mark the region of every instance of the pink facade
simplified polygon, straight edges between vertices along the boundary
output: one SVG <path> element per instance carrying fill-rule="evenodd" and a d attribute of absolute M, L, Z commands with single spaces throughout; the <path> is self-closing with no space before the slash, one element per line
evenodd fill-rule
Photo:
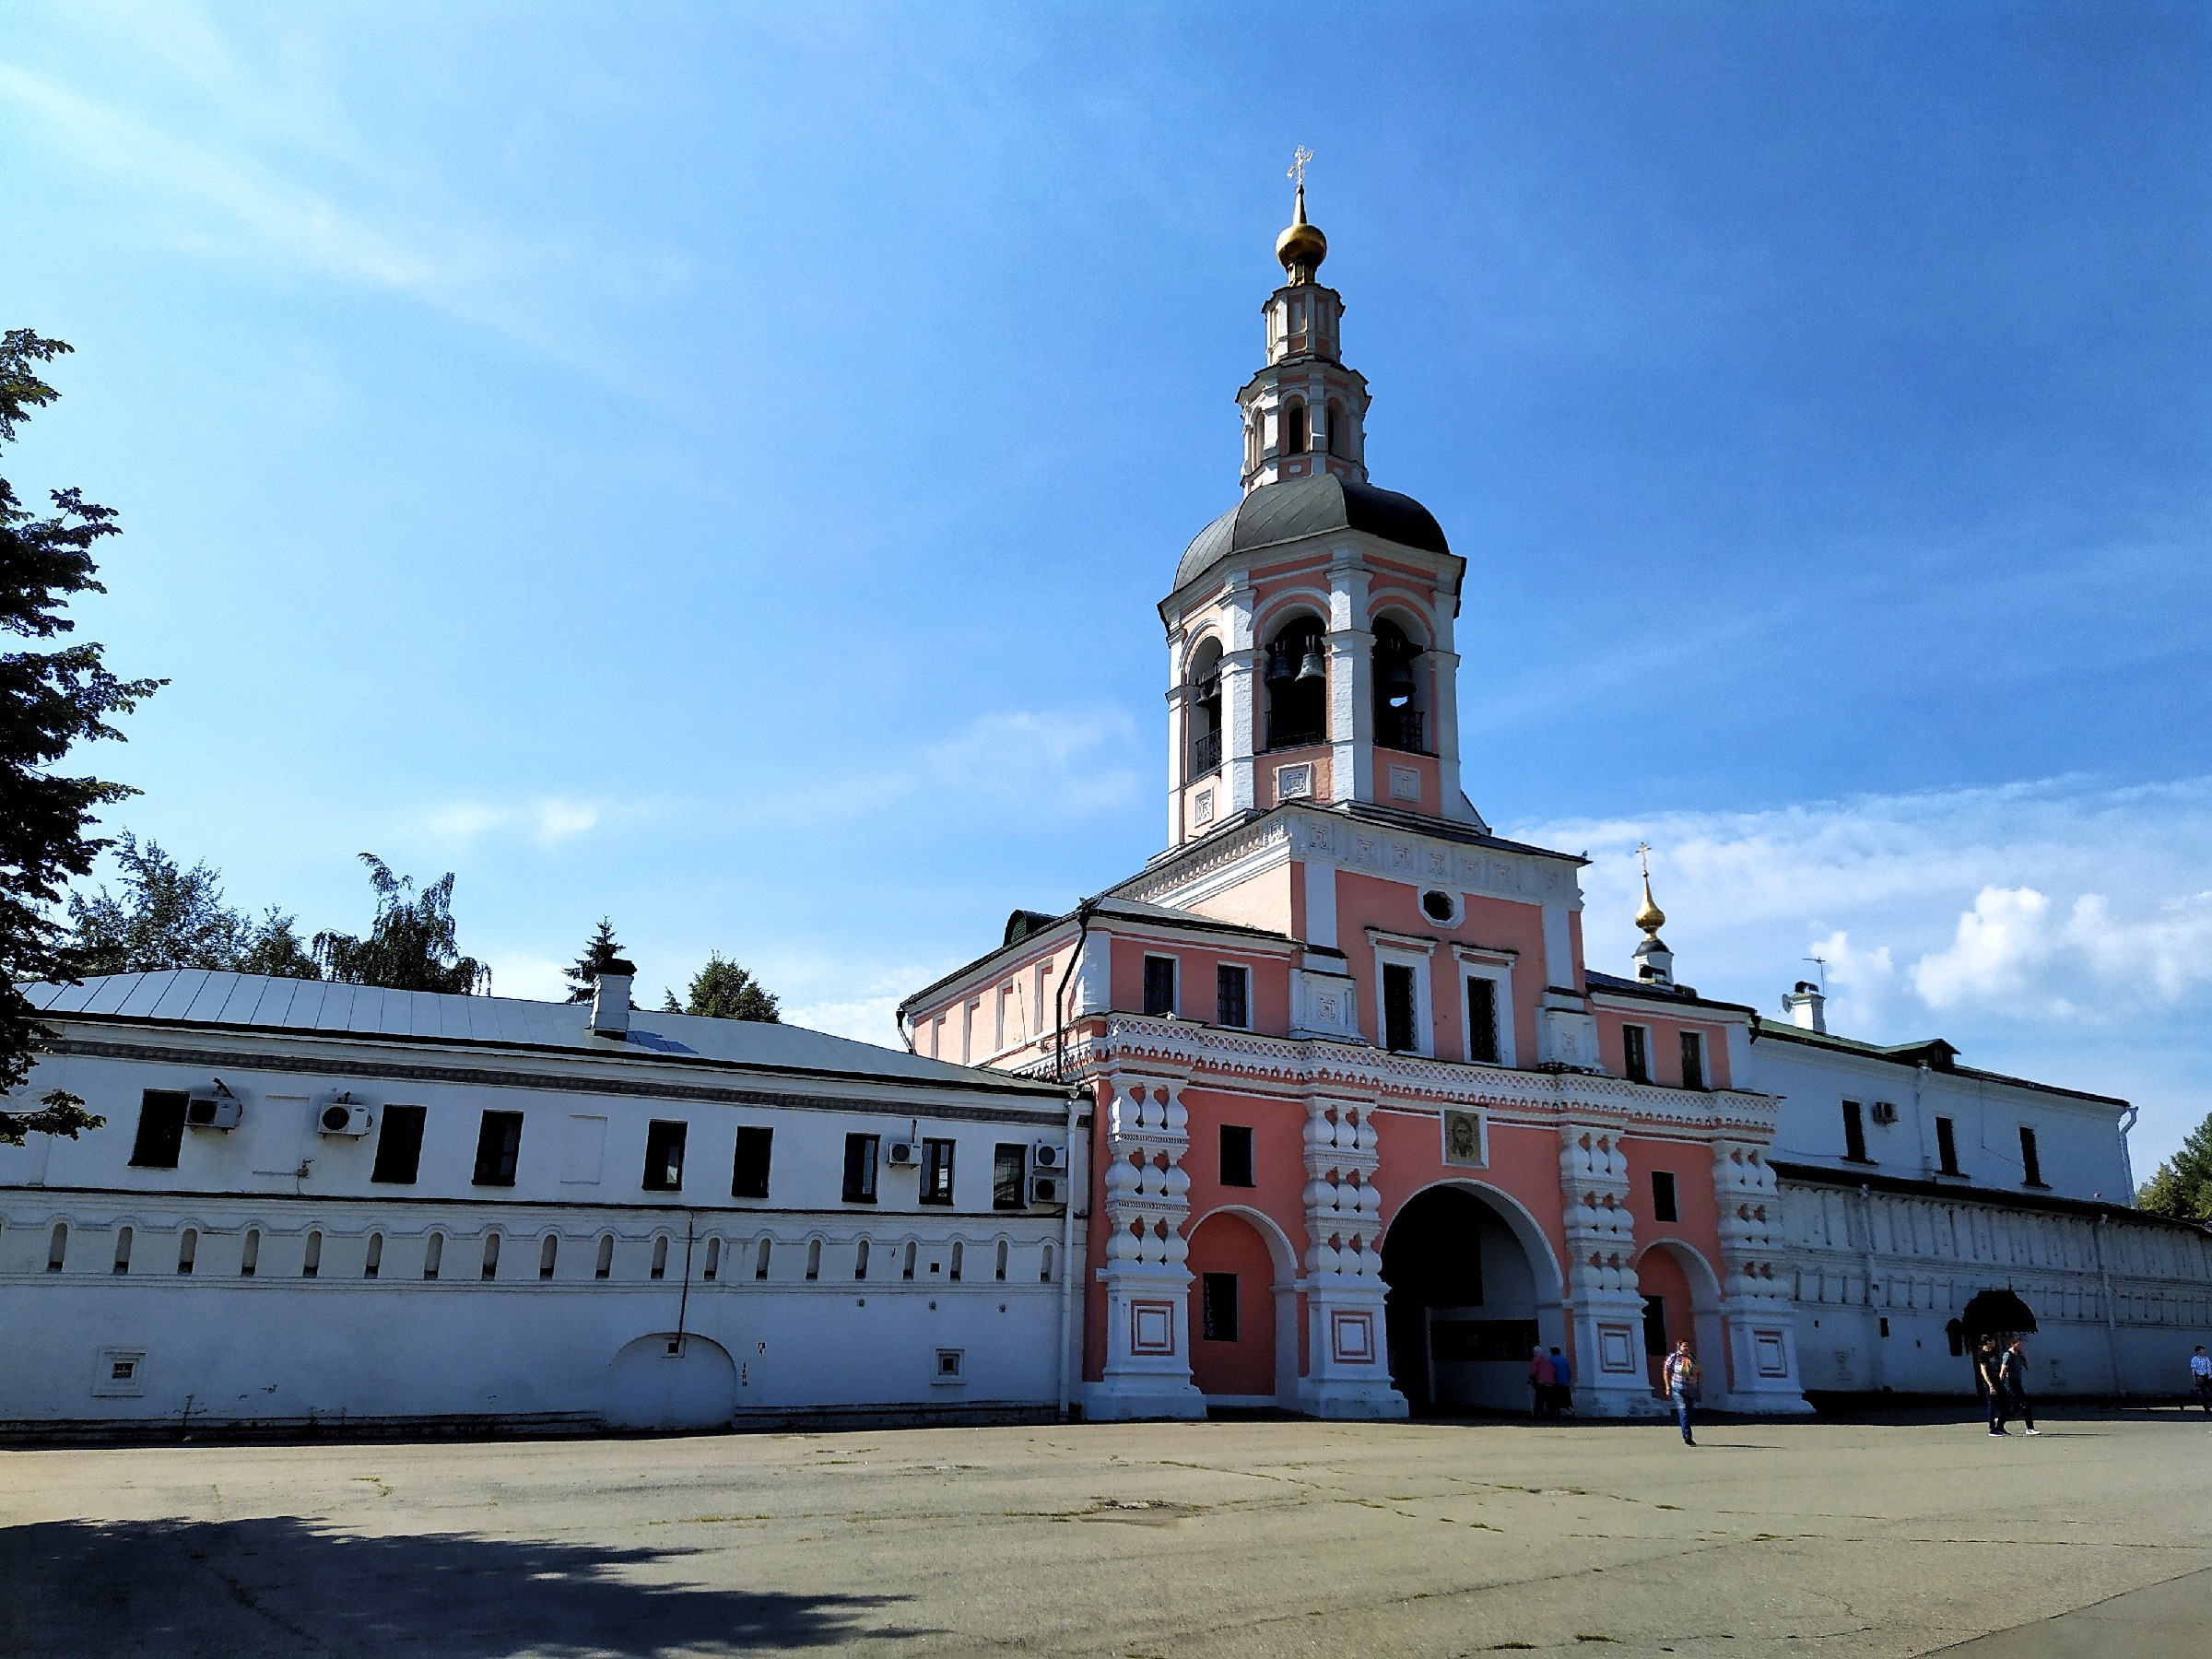
<path fill-rule="evenodd" d="M 1245 497 L 1190 544 L 1161 607 L 1169 664 L 1169 850 L 1132 878 L 1062 917 L 1015 912 L 1004 947 L 910 999 L 900 1018 L 921 1052 L 1065 1080 L 1088 1093 L 1088 1169 L 1077 1171 L 1086 1265 L 1079 1300 L 1086 1412 L 1095 1417 L 1196 1414 L 1215 1404 L 1275 1404 L 1329 1417 L 1524 1405 L 1529 1347 L 1559 1347 L 1573 1359 L 1578 1407 L 1604 1414 L 1653 1409 L 1646 1347 L 1663 1335 L 1697 1343 L 1714 1396 L 1740 1409 L 1803 1410 L 1770 1169 L 1775 1102 L 1730 1087 L 1751 1013 L 1677 988 L 1653 922 L 1635 980 L 1589 973 L 1582 959 L 1578 858 L 1495 837 L 1461 789 L 1453 635 L 1465 565 L 1419 503 L 1366 483 L 1364 382 L 1337 358 L 1342 300 L 1314 279 L 1325 246 L 1300 209 L 1281 253 L 1288 279 L 1267 301 L 1267 363 L 1242 390 Z"/>

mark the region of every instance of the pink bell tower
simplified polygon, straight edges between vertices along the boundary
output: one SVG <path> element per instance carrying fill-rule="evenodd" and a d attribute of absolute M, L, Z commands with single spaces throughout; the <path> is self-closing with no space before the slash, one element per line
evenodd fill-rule
<path fill-rule="evenodd" d="M 1363 423 L 1371 401 L 1364 377 L 1341 361 L 1342 296 L 1316 281 L 1327 239 L 1306 217 L 1300 150 L 1293 220 L 1276 242 L 1286 280 L 1265 302 L 1266 363 L 1238 393 L 1243 432 L 1242 500 L 1191 542 L 1160 609 L 1170 649 L 1169 845 L 1174 848 L 1292 800 L 1358 805 L 1481 826 L 1462 788 L 1457 739 L 1454 626 L 1465 566 L 1421 503 L 1369 483 Z"/>

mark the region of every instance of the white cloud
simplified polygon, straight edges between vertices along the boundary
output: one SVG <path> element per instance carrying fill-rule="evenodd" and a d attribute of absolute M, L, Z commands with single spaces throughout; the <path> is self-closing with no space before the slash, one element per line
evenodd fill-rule
<path fill-rule="evenodd" d="M 505 998 L 559 1002 L 567 999 L 571 988 L 565 977 L 565 965 L 531 955 L 496 955 L 488 961 L 492 972 L 491 994 Z"/>
<path fill-rule="evenodd" d="M 516 831 L 547 848 L 594 829 L 601 822 L 602 809 L 596 806 L 559 797 L 550 797 L 513 806 L 500 806 L 470 801 L 450 803 L 429 809 L 419 819 L 419 828 L 435 839 L 451 841 L 467 841 L 495 831 Z"/>
<path fill-rule="evenodd" d="M 780 1012 L 785 1023 L 888 1047 L 904 1048 L 895 1015 L 901 993 L 852 999 L 818 1001 L 782 1008 Z M 929 982 L 924 979 L 917 979 L 914 985 Z"/>
<path fill-rule="evenodd" d="M 1983 1067 L 2133 1098 L 2145 1107 L 2136 1159 L 2144 1172 L 2212 1107 L 2212 1090 L 2195 1080 L 2212 1066 L 2212 1025 L 2201 1017 L 2212 979 L 2212 778 L 2123 788 L 2066 778 L 1994 788 L 1851 799 L 1744 813 L 1666 813 L 1647 818 L 1513 825 L 1508 834 L 1565 850 L 1586 850 L 1584 934 L 1592 967 L 1627 972 L 1639 887 L 1634 846 L 1650 841 L 1653 882 L 1680 978 L 1706 992 L 1777 1011 L 1781 994 L 1801 977 L 1826 980 L 1831 1029 L 1881 1042 L 1946 1035 Z"/>

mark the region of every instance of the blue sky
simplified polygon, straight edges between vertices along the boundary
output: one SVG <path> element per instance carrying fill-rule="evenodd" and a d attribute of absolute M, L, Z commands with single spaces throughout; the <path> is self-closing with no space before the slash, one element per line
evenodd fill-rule
<path fill-rule="evenodd" d="M 1159 599 L 1184 542 L 1236 493 L 1235 389 L 1255 366 L 1291 147 L 1307 144 L 1351 362 L 1371 377 L 1373 475 L 1427 501 L 1469 561 L 1462 690 L 1469 793 L 1499 826 L 1591 853 L 1593 961 L 1625 961 L 1627 849 L 1648 835 L 1686 978 L 1769 1008 L 1812 953 L 1829 957 L 1840 1026 L 1877 1039 L 1946 1033 L 1977 1064 L 2136 1097 L 2142 1170 L 2212 1107 L 2212 709 L 2206 487 L 2212 472 L 2212 15 L 2187 6 L 1383 6 L 1300 15 L 1265 7 L 101 6 L 18 5 L 0 31 L 0 183 L 10 218 L 5 321 L 71 340 L 60 404 L 6 458 L 18 485 L 77 484 L 124 514 L 87 627 L 122 670 L 171 678 L 100 764 L 146 791 L 114 820 L 223 868 L 234 901 L 283 904 L 311 928 L 365 920 L 364 848 L 423 877 L 455 869 L 464 940 L 515 994 L 541 992 L 605 912 L 657 990 L 732 952 L 813 1022 L 885 1040 L 895 998 L 994 940 L 1008 908 L 1062 906 L 1134 869 L 1161 834 Z"/>

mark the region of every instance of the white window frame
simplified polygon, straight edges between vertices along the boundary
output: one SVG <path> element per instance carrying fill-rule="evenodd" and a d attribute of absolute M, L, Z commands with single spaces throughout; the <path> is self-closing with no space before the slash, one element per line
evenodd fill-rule
<path fill-rule="evenodd" d="M 1460 957 L 1459 1004 L 1463 1031 L 1463 1057 L 1467 1064 L 1493 1064 L 1477 1060 L 1465 1010 L 1468 1004 L 1467 982 L 1478 979 L 1490 981 L 1496 988 L 1498 1058 L 1494 1064 L 1504 1068 L 1515 1068 L 1518 1063 L 1512 990 L 1512 964 L 1471 959 L 1464 955 Z"/>
<path fill-rule="evenodd" d="M 1430 982 L 1430 959 L 1436 942 L 1387 935 L 1371 927 L 1369 934 L 1373 953 L 1374 995 L 1377 1024 L 1374 1040 L 1378 1047 L 1387 1048 L 1387 1002 L 1384 993 L 1384 966 L 1406 966 L 1413 971 L 1415 1047 L 1407 1052 L 1425 1058 L 1435 1058 L 1435 1018 Z"/>

